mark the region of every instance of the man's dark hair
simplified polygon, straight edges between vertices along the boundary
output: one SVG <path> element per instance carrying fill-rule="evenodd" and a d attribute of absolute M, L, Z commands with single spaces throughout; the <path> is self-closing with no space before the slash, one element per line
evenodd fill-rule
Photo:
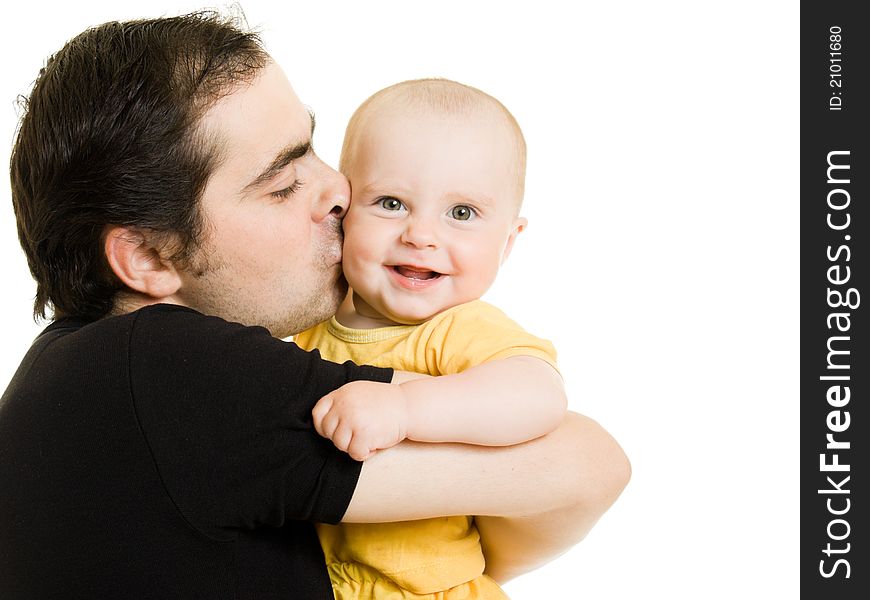
<path fill-rule="evenodd" d="M 172 241 L 170 259 L 183 264 L 197 248 L 203 226 L 198 202 L 217 160 L 216 146 L 197 131 L 200 117 L 239 83 L 251 81 L 270 60 L 256 34 L 240 30 L 234 19 L 206 11 L 179 17 L 104 24 L 84 31 L 46 61 L 26 101 L 10 165 L 12 195 L 20 240 L 37 286 L 33 315 L 44 318 L 50 306 L 53 316 L 73 315 L 95 320 L 111 312 L 116 294 L 123 287 L 106 262 L 103 235 L 108 225 L 132 226 Z"/>

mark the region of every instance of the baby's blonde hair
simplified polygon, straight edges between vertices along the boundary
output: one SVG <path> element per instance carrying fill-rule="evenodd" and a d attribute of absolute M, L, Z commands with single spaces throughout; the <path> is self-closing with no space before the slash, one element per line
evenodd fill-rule
<path fill-rule="evenodd" d="M 362 103 L 353 114 L 346 129 L 339 165 L 341 172 L 348 176 L 359 146 L 358 141 L 372 117 L 383 112 L 386 108 L 397 104 L 441 114 L 467 116 L 479 115 L 494 116 L 501 119 L 515 141 L 515 179 L 518 211 L 523 198 L 526 163 L 526 143 L 522 132 L 516 120 L 504 105 L 495 98 L 476 88 L 452 80 L 437 78 L 428 78 L 401 82 L 378 91 Z"/>

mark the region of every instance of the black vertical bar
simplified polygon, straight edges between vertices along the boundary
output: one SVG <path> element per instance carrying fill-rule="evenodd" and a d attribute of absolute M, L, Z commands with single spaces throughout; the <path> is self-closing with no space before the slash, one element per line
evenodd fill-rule
<path fill-rule="evenodd" d="M 870 161 L 867 117 L 870 107 L 867 89 L 870 67 L 867 50 L 870 39 L 870 21 L 858 16 L 859 3 L 815 1 L 801 3 L 801 148 L 800 152 L 801 260 L 801 389 L 801 537 L 800 559 L 801 593 L 806 598 L 856 599 L 868 597 L 870 567 L 869 538 L 866 529 L 867 502 L 868 472 L 866 467 L 869 441 L 866 404 L 870 401 L 870 364 L 867 359 L 870 288 L 867 284 L 870 267 L 867 250 L 870 233 Z"/>

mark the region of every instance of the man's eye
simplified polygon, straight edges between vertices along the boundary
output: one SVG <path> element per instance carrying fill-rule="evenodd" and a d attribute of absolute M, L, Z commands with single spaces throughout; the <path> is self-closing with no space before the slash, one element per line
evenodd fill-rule
<path fill-rule="evenodd" d="M 472 219 L 474 217 L 475 213 L 474 209 L 466 205 L 458 205 L 450 208 L 450 216 L 456 220 L 465 221 Z"/>
<path fill-rule="evenodd" d="M 381 207 L 389 211 L 396 211 L 403 210 L 404 206 L 401 201 L 393 197 L 381 197 L 378 201 Z"/>
<path fill-rule="evenodd" d="M 286 188 L 271 193 L 271 196 L 278 199 L 285 199 L 292 195 L 300 189 L 305 183 L 300 179 L 296 179 L 291 185 Z"/>

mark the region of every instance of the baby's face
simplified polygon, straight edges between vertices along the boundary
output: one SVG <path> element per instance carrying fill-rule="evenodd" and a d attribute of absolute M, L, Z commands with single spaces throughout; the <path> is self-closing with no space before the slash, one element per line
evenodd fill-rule
<path fill-rule="evenodd" d="M 352 202 L 344 223 L 345 237 L 343 259 L 344 273 L 355 293 L 354 302 L 357 312 L 373 314 L 393 323 L 412 324 L 422 322 L 450 307 L 479 298 L 491 285 L 518 232 L 523 228 L 526 220 L 516 217 L 517 197 L 515 165 L 515 143 L 507 129 L 499 123 L 475 117 L 427 115 L 408 110 L 373 117 L 358 141 L 356 157 L 348 172 L 352 187 Z"/>

